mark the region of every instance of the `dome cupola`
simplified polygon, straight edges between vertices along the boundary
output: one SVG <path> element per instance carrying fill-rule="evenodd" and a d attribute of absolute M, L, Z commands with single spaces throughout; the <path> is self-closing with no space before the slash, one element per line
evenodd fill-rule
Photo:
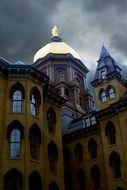
<path fill-rule="evenodd" d="M 37 51 L 37 52 L 34 57 L 33 62 L 37 62 L 36 61 L 45 57 L 49 54 L 51 53 L 52 54 L 70 54 L 75 58 L 81 60 L 81 59 L 77 52 L 74 50 L 68 45 L 64 42 L 62 40 L 59 35 L 59 34 L 58 30 L 56 26 L 54 26 L 51 30 L 51 34 L 52 34 L 51 38 L 51 42 L 46 45 Z"/>

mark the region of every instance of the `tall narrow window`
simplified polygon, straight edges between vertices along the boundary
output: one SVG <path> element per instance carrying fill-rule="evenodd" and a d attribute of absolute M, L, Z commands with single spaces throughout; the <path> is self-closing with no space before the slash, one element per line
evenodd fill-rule
<path fill-rule="evenodd" d="M 79 143 L 77 143 L 75 147 L 75 155 L 77 159 L 77 161 L 83 161 L 83 148 L 81 144 Z"/>
<path fill-rule="evenodd" d="M 113 151 L 110 155 L 109 157 L 109 161 L 110 167 L 111 167 L 114 174 L 115 179 L 116 178 L 120 178 L 121 176 L 121 167 L 120 169 L 121 162 L 119 154 L 117 152 Z"/>
<path fill-rule="evenodd" d="M 9 144 L 9 157 L 12 158 L 17 158 L 21 156 L 21 143 L 23 136 L 23 127 L 19 121 L 16 120 L 14 121 L 8 126 L 7 131 L 7 137 Z"/>
<path fill-rule="evenodd" d="M 58 150 L 56 144 L 52 141 L 51 141 L 48 146 L 48 151 L 49 163 L 49 167 L 50 171 L 55 172 L 57 171 L 57 166 L 58 154 Z"/>
<path fill-rule="evenodd" d="M 21 112 L 22 110 L 22 94 L 20 90 L 16 90 L 16 92 L 15 90 L 13 94 L 12 105 L 12 112 Z"/>
<path fill-rule="evenodd" d="M 36 171 L 34 171 L 30 174 L 29 179 L 29 190 L 42 190 L 42 179 L 38 172 Z"/>
<path fill-rule="evenodd" d="M 88 143 L 88 148 L 90 155 L 90 157 L 94 159 L 95 158 L 97 157 L 97 145 L 96 141 L 92 138 L 91 138 Z"/>
<path fill-rule="evenodd" d="M 78 189 L 81 190 L 85 190 L 85 174 L 83 170 L 82 169 L 78 169 L 80 170 L 77 172 L 77 180 L 79 189 L 78 187 Z"/>
<path fill-rule="evenodd" d="M 47 116 L 48 126 L 49 132 L 50 132 L 54 133 L 55 131 L 56 119 L 56 115 L 55 110 L 51 107 L 50 107 L 47 112 Z"/>
<path fill-rule="evenodd" d="M 41 132 L 39 128 L 35 123 L 30 129 L 29 133 L 30 145 L 30 154 L 31 158 L 35 160 L 39 160 L 40 156 L 40 151 L 41 137 Z"/>
<path fill-rule="evenodd" d="M 91 169 L 91 178 L 93 182 L 94 188 L 96 190 L 98 190 L 100 187 L 100 170 L 98 166 L 94 165 Z"/>
<path fill-rule="evenodd" d="M 103 103 L 107 101 L 106 92 L 103 91 L 101 94 L 101 100 Z"/>
<path fill-rule="evenodd" d="M 116 142 L 116 132 L 115 127 L 113 123 L 109 121 L 106 126 L 105 131 L 106 136 L 107 136 L 109 144 L 115 144 Z"/>
<path fill-rule="evenodd" d="M 65 78 L 65 70 L 61 68 L 62 69 L 58 68 L 60 69 L 57 69 L 56 76 L 57 74 L 57 80 L 59 81 L 60 80 L 64 80 Z"/>
<path fill-rule="evenodd" d="M 35 87 L 33 88 L 32 89 L 30 95 L 30 109 L 31 113 L 33 116 L 37 116 L 39 113 L 39 106 L 41 103 L 41 96 L 39 90 Z"/>
<path fill-rule="evenodd" d="M 15 129 L 12 130 L 10 134 L 10 149 L 9 156 L 12 157 L 20 157 L 21 149 L 21 135 L 20 130 L 15 128 Z"/>
<path fill-rule="evenodd" d="M 11 87 L 10 92 L 11 106 L 11 111 L 17 113 L 18 113 L 22 112 L 23 102 L 24 97 L 25 99 L 25 92 L 24 88 L 21 84 L 17 82 L 18 83 L 16 83 Z"/>
<path fill-rule="evenodd" d="M 108 92 L 109 94 L 109 98 L 111 99 L 115 98 L 115 92 L 114 88 L 111 87 Z"/>
<path fill-rule="evenodd" d="M 22 190 L 23 186 L 23 177 L 21 173 L 16 169 L 11 169 L 10 171 L 5 174 L 4 179 L 4 190 Z"/>
<path fill-rule="evenodd" d="M 63 151 L 64 161 L 65 165 L 71 164 L 70 163 L 70 151 L 68 147 L 64 147 Z"/>
<path fill-rule="evenodd" d="M 49 190 L 59 190 L 59 188 L 57 184 L 55 183 L 57 182 L 52 182 L 49 186 Z"/>
<path fill-rule="evenodd" d="M 107 69 L 106 68 L 100 71 L 100 76 L 103 80 L 105 78 L 107 73 Z"/>
<path fill-rule="evenodd" d="M 72 178 L 70 173 L 66 171 L 65 171 L 64 175 L 65 183 L 65 190 L 72 190 Z"/>
<path fill-rule="evenodd" d="M 34 94 L 32 94 L 31 97 L 31 114 L 35 116 L 36 114 L 37 116 L 37 110 L 38 106 L 37 108 L 37 102 L 36 98 Z"/>

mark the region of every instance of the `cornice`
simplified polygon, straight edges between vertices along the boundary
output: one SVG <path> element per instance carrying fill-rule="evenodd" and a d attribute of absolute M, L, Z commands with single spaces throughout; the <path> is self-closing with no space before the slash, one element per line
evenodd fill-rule
<path fill-rule="evenodd" d="M 29 77 L 33 79 L 34 80 L 36 80 L 42 84 L 43 86 L 48 84 L 49 82 L 49 77 L 41 72 L 32 65 L 24 64 L 20 65 L 16 64 L 12 64 L 3 60 L 1 61 L 0 59 L 0 74 L 1 76 L 10 77 Z"/>
<path fill-rule="evenodd" d="M 45 65 L 45 62 L 48 62 L 48 60 L 53 61 L 51 60 L 55 61 L 59 61 L 57 60 L 62 61 L 64 60 L 69 61 L 69 60 L 74 61 L 72 62 L 78 64 L 78 68 L 79 67 L 87 72 L 89 72 L 88 68 L 84 65 L 82 61 L 73 57 L 70 53 L 64 54 L 57 54 L 49 53 L 49 54 L 45 56 L 45 57 L 40 59 L 33 63 L 33 66 L 38 67 L 39 65 L 44 63 Z"/>
<path fill-rule="evenodd" d="M 47 88 L 45 88 L 44 91 L 44 98 L 46 98 L 50 101 L 57 104 L 58 106 L 62 106 L 66 101 L 67 100 L 62 97 L 58 95 L 54 92 L 50 90 Z"/>

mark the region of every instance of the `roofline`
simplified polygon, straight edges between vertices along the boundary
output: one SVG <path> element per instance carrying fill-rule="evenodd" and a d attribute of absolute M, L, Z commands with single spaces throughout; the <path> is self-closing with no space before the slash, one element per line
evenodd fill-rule
<path fill-rule="evenodd" d="M 88 74 L 89 70 L 88 69 L 82 61 L 74 57 L 70 53 L 62 54 L 58 54 L 50 53 L 48 54 L 44 57 L 39 59 L 33 63 L 34 66 L 38 66 L 38 65 L 43 63 L 49 60 L 49 59 L 52 60 L 58 60 L 62 59 L 63 61 L 63 59 L 67 60 L 71 60 L 80 65 L 80 67 L 86 71 Z"/>

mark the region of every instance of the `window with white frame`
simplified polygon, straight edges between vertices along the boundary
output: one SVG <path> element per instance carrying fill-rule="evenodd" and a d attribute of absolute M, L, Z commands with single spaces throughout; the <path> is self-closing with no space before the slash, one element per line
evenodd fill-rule
<path fill-rule="evenodd" d="M 107 101 L 106 92 L 104 91 L 102 91 L 101 96 L 101 100 L 102 102 L 106 102 Z"/>
<path fill-rule="evenodd" d="M 90 118 L 88 118 L 85 120 L 87 128 L 89 125 L 90 127 Z"/>
<path fill-rule="evenodd" d="M 106 67 L 105 69 L 101 70 L 100 71 L 100 76 L 101 78 L 105 78 L 107 73 Z"/>
<path fill-rule="evenodd" d="M 91 120 L 92 125 L 96 124 L 96 119 L 94 115 L 93 117 L 92 115 Z"/>
<path fill-rule="evenodd" d="M 115 92 L 114 88 L 111 87 L 108 92 L 109 94 L 109 98 L 111 99 L 115 98 Z"/>
<path fill-rule="evenodd" d="M 15 128 L 11 131 L 10 136 L 10 143 L 9 156 L 12 157 L 20 157 L 21 149 L 21 133 L 19 129 Z"/>
<path fill-rule="evenodd" d="M 14 90 L 12 101 L 12 112 L 18 112 L 18 113 L 22 111 L 22 93 L 18 88 L 15 92 Z"/>

